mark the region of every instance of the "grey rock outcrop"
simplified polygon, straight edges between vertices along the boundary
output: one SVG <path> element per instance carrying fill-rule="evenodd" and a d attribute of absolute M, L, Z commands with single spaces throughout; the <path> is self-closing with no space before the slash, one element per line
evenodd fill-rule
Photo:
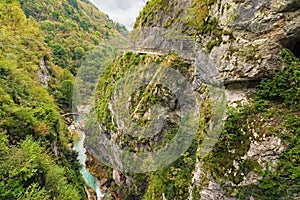
<path fill-rule="evenodd" d="M 210 15 L 217 18 L 220 29 L 225 30 L 232 33 L 232 39 L 227 38 L 225 35 L 222 35 L 222 41 L 219 46 L 214 46 L 209 54 L 218 64 L 220 72 L 223 76 L 225 82 L 229 82 L 255 80 L 267 76 L 282 67 L 280 59 L 280 47 L 284 46 L 293 50 L 295 44 L 300 38 L 299 32 L 300 26 L 300 10 L 296 9 L 299 2 L 292 0 L 288 1 L 262 0 L 253 1 L 247 0 L 242 3 L 234 3 L 230 0 L 219 1 L 219 4 L 214 4 L 210 10 Z M 201 42 L 204 46 L 214 38 L 206 36 L 199 36 Z"/>
<path fill-rule="evenodd" d="M 40 67 L 38 71 L 37 72 L 37 76 L 41 85 L 46 88 L 48 88 L 48 82 L 51 76 L 50 77 L 49 71 L 50 67 L 47 62 L 43 58 L 40 62 Z"/>
<path fill-rule="evenodd" d="M 214 28 L 220 30 L 221 36 L 217 37 L 212 34 L 200 34 L 196 36 L 196 40 L 199 44 L 208 54 L 211 59 L 214 60 L 223 79 L 225 84 L 235 82 L 246 82 L 259 79 L 269 75 L 282 67 L 280 56 L 281 47 L 284 46 L 294 51 L 300 39 L 300 3 L 296 0 L 287 0 L 283 1 L 275 0 L 259 0 L 255 1 L 249 0 L 242 1 L 226 0 L 218 0 L 209 6 L 208 19 L 216 19 L 217 24 Z M 190 28 L 185 19 L 188 14 L 188 8 L 193 5 L 191 0 L 185 0 L 183 1 L 170 1 L 168 7 L 172 6 L 172 9 L 165 10 L 157 10 L 155 15 L 147 18 L 144 22 L 137 21 L 136 26 L 138 28 L 142 25 L 145 27 L 172 27 L 184 32 Z M 177 13 L 176 17 L 173 13 Z M 208 51 L 207 46 L 210 46 Z"/>
<path fill-rule="evenodd" d="M 206 20 L 208 24 L 211 18 L 216 22 L 211 29 L 217 29 L 219 35 L 213 34 L 197 34 L 197 30 L 193 30 L 185 20 L 190 8 L 193 4 L 192 0 L 175 0 L 171 1 L 164 1 L 165 7 L 161 7 L 148 13 L 144 19 L 137 19 L 136 30 L 141 28 L 144 32 L 138 32 L 132 45 L 133 51 L 143 54 L 151 54 L 159 56 L 166 54 L 174 53 L 192 64 L 195 68 L 191 80 L 193 80 L 193 90 L 197 91 L 205 80 L 213 80 L 212 85 L 220 80 L 226 87 L 226 97 L 235 108 L 241 100 L 247 102 L 248 94 L 252 93 L 256 84 L 263 78 L 268 76 L 284 67 L 281 56 L 281 48 L 286 47 L 295 53 L 299 50 L 300 38 L 300 0 L 215 0 L 213 4 L 209 5 Z M 268 136 L 263 135 L 257 136 L 254 131 L 249 130 L 251 136 L 242 139 L 248 142 L 240 141 L 236 149 L 227 149 L 231 156 L 239 148 L 243 149 L 242 153 L 236 155 L 233 159 L 229 158 L 222 168 L 221 181 L 217 179 L 217 175 L 210 174 L 209 170 L 202 168 L 202 161 L 197 160 L 189 189 L 189 199 L 236 199 L 235 188 L 253 185 L 263 178 L 254 170 L 256 166 L 263 170 L 276 168 L 279 156 L 286 150 L 286 146 L 278 135 Z M 181 37 L 170 40 L 166 39 L 169 34 L 168 30 L 173 28 L 190 36 L 186 38 Z M 126 181 L 117 171 L 113 170 L 113 180 L 118 185 L 123 184 L 134 185 L 134 181 Z M 110 132 L 103 127 L 103 132 L 108 132 L 112 139 L 118 138 L 119 146 L 125 146 L 125 137 Z M 249 169 L 241 170 L 245 161 L 250 161 L 255 167 Z M 143 143 L 136 151 L 140 150 L 147 151 L 151 149 Z M 115 120 L 117 125 L 121 130 L 126 127 L 122 121 Z M 108 108 L 114 118 L 115 114 L 110 103 Z M 232 194 L 228 194 L 227 185 L 231 189 Z M 109 154 L 105 152 L 101 155 L 107 155 L 107 159 L 110 159 Z M 121 165 L 119 160 L 113 160 L 116 164 Z M 183 46 L 190 46 L 185 52 Z M 135 142 L 127 140 L 128 145 Z M 194 41 L 189 41 L 195 35 Z M 196 191 L 198 197 L 193 196 Z M 198 146 L 198 152 L 202 152 Z M 246 121 L 247 125 L 252 122 Z M 113 95 L 111 100 L 115 100 Z M 255 199 L 251 195 L 250 199 Z M 194 52 L 190 53 L 192 48 Z"/>

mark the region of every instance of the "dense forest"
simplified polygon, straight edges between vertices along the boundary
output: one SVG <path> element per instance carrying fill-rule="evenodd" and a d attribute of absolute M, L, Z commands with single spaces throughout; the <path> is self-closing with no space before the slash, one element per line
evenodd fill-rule
<path fill-rule="evenodd" d="M 60 199 L 87 199 L 84 189 L 86 186 L 79 172 L 81 166 L 76 159 L 77 155 L 70 147 L 72 139 L 67 127 L 67 121 L 62 115 L 71 109 L 72 88 L 75 74 L 85 54 L 96 46 L 110 37 L 121 37 L 120 33 L 126 33 L 126 29 L 122 25 L 115 23 L 88 1 L 67 0 L 59 1 L 29 1 L 5 0 L 0 2 L 0 147 L 0 199 Z"/>

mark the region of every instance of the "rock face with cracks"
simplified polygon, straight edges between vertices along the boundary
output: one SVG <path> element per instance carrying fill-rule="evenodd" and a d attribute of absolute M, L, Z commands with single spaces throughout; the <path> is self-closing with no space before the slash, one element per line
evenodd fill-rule
<path fill-rule="evenodd" d="M 212 60 L 214 60 L 225 83 L 257 80 L 271 74 L 282 67 L 282 63 L 280 57 L 280 47 L 284 47 L 288 48 L 296 53 L 299 52 L 300 28 L 300 3 L 296 0 L 276 1 L 278 0 L 259 0 L 255 1 L 249 0 L 238 1 L 234 0 L 217 0 L 211 1 L 204 6 L 196 7 L 200 10 L 196 13 L 205 12 L 201 10 L 207 10 L 203 16 L 204 22 L 198 21 L 193 14 L 189 11 L 202 1 L 183 0 L 185 1 L 174 0 L 172 1 L 162 1 L 161 6 L 155 4 L 149 5 L 146 14 L 142 15 L 137 19 L 136 28 L 153 27 L 162 27 L 175 28 L 191 35 L 195 35 L 199 46 L 206 50 Z M 190 16 L 196 23 L 191 25 L 188 19 Z M 155 9 L 155 14 L 152 13 Z"/>
<path fill-rule="evenodd" d="M 292 131 L 282 127 L 290 121 L 273 113 L 282 112 L 283 108 L 275 106 L 266 111 L 252 112 L 245 107 L 243 111 L 238 110 L 243 106 L 251 103 L 251 96 L 256 90 L 255 86 L 263 79 L 286 67 L 281 53 L 283 48 L 289 49 L 295 56 L 299 58 L 300 34 L 300 2 L 296 0 L 210 0 L 153 0 L 148 2 L 135 23 L 135 29 L 145 29 L 153 36 L 159 30 L 172 28 L 194 39 L 198 51 L 209 58 L 216 68 L 222 82 L 225 86 L 225 93 L 230 107 L 234 107 L 237 111 L 229 113 L 224 130 L 212 153 L 205 158 L 200 158 L 202 134 L 207 134 L 211 120 L 211 112 L 210 103 L 201 76 L 197 71 L 197 66 L 192 70 L 185 71 L 199 97 L 200 110 L 202 123 L 194 146 L 185 154 L 174 163 L 162 170 L 144 175 L 132 174 L 97 165 L 98 169 L 103 171 L 99 176 L 105 176 L 102 186 L 117 199 L 229 199 L 261 199 L 268 198 L 277 193 L 272 191 L 276 180 L 281 157 L 289 146 L 282 137 Z M 162 38 L 158 38 L 156 44 L 147 45 L 146 40 L 136 40 L 139 48 L 134 50 L 138 59 L 134 56 L 127 60 L 119 58 L 121 64 L 135 62 L 146 63 L 154 60 L 169 63 L 172 47 Z M 112 123 L 104 123 L 102 128 L 110 134 L 111 138 L 117 140 L 120 147 L 129 146 L 132 151 L 149 151 L 161 138 L 151 141 L 143 141 L 136 143 L 117 131 L 107 128 Z M 136 120 L 141 121 L 150 114 L 146 103 L 144 111 L 135 116 Z M 135 93 L 129 101 L 133 106 L 143 93 Z M 300 195 L 296 192 L 287 192 L 286 197 L 297 199 Z M 161 103 L 168 93 L 163 93 L 154 100 Z M 109 106 L 114 99 L 112 94 L 108 104 L 110 115 L 114 115 L 113 110 Z M 195 60 L 185 59 L 191 69 Z M 180 57 L 190 57 L 189 53 L 177 54 Z M 172 103 L 171 98 L 166 105 L 173 108 Z M 172 111 L 176 120 L 175 109 Z M 160 47 L 155 51 L 154 46 Z M 262 195 L 261 191 L 268 192 Z M 112 82 L 109 78 L 106 82 Z"/>

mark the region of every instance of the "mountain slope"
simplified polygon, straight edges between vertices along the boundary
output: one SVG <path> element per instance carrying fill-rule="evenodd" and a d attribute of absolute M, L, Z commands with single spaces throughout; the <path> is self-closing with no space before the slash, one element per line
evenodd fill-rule
<path fill-rule="evenodd" d="M 109 20 L 107 16 L 95 8 L 89 1 L 30 1 L 4 0 L 0 2 L 0 199 L 57 199 L 61 200 L 68 199 L 86 199 L 86 186 L 80 174 L 81 167 L 76 159 L 77 155 L 71 148 L 72 139 L 65 120 L 61 114 L 71 108 L 72 89 L 74 78 L 70 71 L 75 74 L 85 54 L 101 42 L 110 37 L 120 37 L 120 32 L 125 31 L 124 27 Z"/>
<path fill-rule="evenodd" d="M 114 22 L 108 18 L 109 17 L 100 11 L 89 1 L 75 0 L 64 0 L 60 1 L 56 0 L 43 0 L 39 1 L 33 0 L 19 0 L 24 11 L 27 17 L 32 17 L 38 21 L 45 36 L 45 40 L 48 46 L 52 49 L 53 55 L 53 62 L 57 65 L 63 68 L 66 68 L 74 74 L 76 74 L 76 72 L 81 63 L 84 56 L 87 52 L 106 40 L 112 37 L 120 36 L 120 33 L 126 33 L 126 30 L 124 26 Z"/>
<path fill-rule="evenodd" d="M 1 199 L 84 199 L 85 197 L 83 186 L 85 185 L 79 175 L 79 171 L 80 167 L 76 160 L 76 156 L 71 150 L 67 148 L 67 144 L 70 138 L 65 124 L 60 114 L 60 110 L 54 102 L 54 98 L 47 92 L 47 89 L 41 86 L 37 75 L 41 61 L 49 57 L 49 50 L 43 40 L 42 32 L 39 30 L 37 22 L 26 18 L 17 1 L 5 1 L 0 4 L 0 32 L 1 36 L 0 71 L 0 130 L 1 156 L 0 163 L 1 167 L 0 174 L 0 191 Z"/>

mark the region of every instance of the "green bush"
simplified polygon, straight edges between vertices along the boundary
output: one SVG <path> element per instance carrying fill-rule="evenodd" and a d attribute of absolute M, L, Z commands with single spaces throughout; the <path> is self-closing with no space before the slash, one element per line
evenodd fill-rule
<path fill-rule="evenodd" d="M 296 107 L 300 105 L 300 63 L 299 58 L 296 58 L 289 50 L 285 49 L 282 52 L 283 61 L 285 64 L 285 68 L 281 71 L 276 73 L 271 77 L 267 79 L 264 79 L 258 87 L 259 89 L 258 93 L 259 98 L 263 99 L 274 100 L 280 103 L 291 106 Z"/>

